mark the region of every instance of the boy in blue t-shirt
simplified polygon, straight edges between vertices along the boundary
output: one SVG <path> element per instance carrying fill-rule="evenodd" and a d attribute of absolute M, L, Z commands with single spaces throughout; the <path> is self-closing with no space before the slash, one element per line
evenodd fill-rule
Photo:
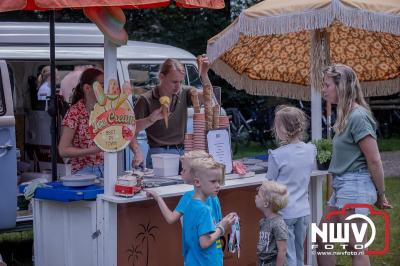
<path fill-rule="evenodd" d="M 220 189 L 220 183 L 223 176 L 223 166 L 211 158 L 200 158 L 192 160 L 190 173 L 193 178 L 194 194 L 186 207 L 184 216 L 183 229 L 184 265 L 197 266 L 198 265 L 217 266 L 222 266 L 222 262 L 219 250 L 218 250 L 216 241 L 224 234 L 226 227 L 234 221 L 235 217 L 235 213 L 231 213 L 226 216 L 216 225 L 213 220 L 210 207 L 206 203 L 206 199 L 213 195 L 217 195 Z"/>
<path fill-rule="evenodd" d="M 156 192 L 151 190 L 146 190 L 147 195 L 153 197 L 157 202 L 164 217 L 169 224 L 172 224 L 176 222 L 184 215 L 188 205 L 193 197 L 195 192 L 192 190 L 185 193 L 181 198 L 176 207 L 174 211 L 171 211 L 165 203 L 165 202 Z M 193 177 L 191 174 L 191 162 L 196 159 L 201 158 L 212 158 L 207 152 L 200 150 L 195 150 L 185 153 L 181 158 L 182 167 L 181 176 L 184 182 L 188 184 L 193 184 Z M 220 203 L 218 198 L 216 194 L 207 198 L 205 204 L 211 208 L 211 211 L 213 222 L 216 226 L 222 219 L 222 215 Z M 222 247 L 220 239 L 217 239 L 217 246 L 220 258 L 221 264 L 222 266 L 223 258 L 223 254 Z M 224 175 L 224 169 L 221 169 L 222 174 Z M 185 252 L 185 247 L 183 247 L 183 255 Z M 222 181 L 224 178 L 222 176 Z"/>

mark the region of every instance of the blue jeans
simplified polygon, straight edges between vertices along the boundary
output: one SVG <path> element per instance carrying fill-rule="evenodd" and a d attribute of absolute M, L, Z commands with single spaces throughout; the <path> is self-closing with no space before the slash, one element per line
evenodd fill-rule
<path fill-rule="evenodd" d="M 288 238 L 286 242 L 287 249 L 286 254 L 287 266 L 304 266 L 304 243 L 308 228 L 310 223 L 310 216 L 308 215 L 302 217 L 290 219 L 284 219 L 285 222 L 288 228 Z"/>
<path fill-rule="evenodd" d="M 345 204 L 354 203 L 366 203 L 372 205 L 376 202 L 377 198 L 376 188 L 373 182 L 370 174 L 367 168 L 362 168 L 357 170 L 356 170 L 339 175 L 334 175 L 332 183 L 333 191 L 332 195 L 328 202 L 328 206 L 335 207 L 341 209 Z M 355 213 L 360 214 L 369 215 L 369 210 L 365 208 L 355 208 Z"/>
<path fill-rule="evenodd" d="M 104 166 L 102 165 L 89 165 L 91 166 L 87 166 L 81 169 L 74 173 L 77 174 L 87 174 L 96 175 L 98 179 L 99 178 L 104 178 L 103 174 L 104 172 Z"/>
<path fill-rule="evenodd" d="M 146 163 L 146 167 L 151 169 L 153 168 L 151 156 L 153 154 L 175 154 L 184 155 L 184 149 L 174 148 L 155 147 L 151 148 L 150 148 L 148 153 L 147 154 Z"/>

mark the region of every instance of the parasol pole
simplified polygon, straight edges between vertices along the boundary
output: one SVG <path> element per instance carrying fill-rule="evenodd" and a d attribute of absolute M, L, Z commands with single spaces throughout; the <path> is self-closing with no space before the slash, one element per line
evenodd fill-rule
<path fill-rule="evenodd" d="M 324 33 L 323 51 L 324 59 L 324 67 L 325 67 L 331 64 L 330 55 L 329 31 L 325 29 L 323 29 Z M 327 138 L 331 140 L 331 135 L 332 131 L 331 130 L 331 112 L 332 114 L 331 106 L 332 108 L 331 102 L 327 101 L 326 102 L 326 114 L 327 134 Z M 326 180 L 326 198 L 329 199 L 332 193 L 332 175 L 328 173 Z M 323 78 L 321 74 L 322 85 L 323 83 Z"/>
<path fill-rule="evenodd" d="M 328 42 L 327 31 L 318 29 L 311 31 L 311 50 L 310 54 L 311 66 L 310 73 L 311 95 L 311 118 L 312 140 L 319 140 L 322 136 L 322 107 L 321 90 L 323 82 L 321 71 L 327 65 L 328 57 Z M 322 201 L 314 201 L 310 203 L 313 211 L 311 219 L 319 223 L 322 216 Z M 315 195 L 319 195 L 322 199 L 322 179 L 318 179 L 317 183 L 311 182 L 312 190 Z M 317 265 L 316 257 L 312 255 L 310 239 L 308 240 L 307 257 L 308 264 Z"/>
<path fill-rule="evenodd" d="M 330 139 L 332 138 L 331 125 L 331 116 L 332 110 L 331 106 L 332 107 L 330 102 L 326 101 L 326 118 L 327 130 L 326 128 L 327 132 L 327 138 Z"/>
<path fill-rule="evenodd" d="M 117 226 L 117 204 L 114 204 L 107 201 L 101 201 L 100 208 L 104 213 L 104 228 L 103 233 L 104 245 L 100 248 L 104 251 L 100 256 L 100 260 L 104 262 L 103 265 L 108 265 L 117 266 L 117 239 L 116 232 L 112 233 Z M 107 94 L 109 80 L 117 77 L 117 46 L 104 35 L 104 79 L 105 83 L 104 89 Z M 104 152 L 104 194 L 109 197 L 113 196 L 114 186 L 116 182 L 117 176 L 118 152 Z"/>
<path fill-rule="evenodd" d="M 55 50 L 55 10 L 50 10 L 49 20 L 50 30 L 49 35 L 50 33 L 50 64 L 51 86 L 51 93 L 50 100 L 52 108 L 50 115 L 51 115 L 51 130 L 50 128 L 51 136 L 51 150 L 52 180 L 55 181 L 57 180 L 57 160 L 58 156 L 57 145 L 57 126 L 56 122 L 58 110 L 57 104 L 56 89 L 56 83 Z"/>
<path fill-rule="evenodd" d="M 321 98 L 321 92 L 322 82 L 320 72 L 322 68 L 323 64 L 323 54 L 324 34 L 319 30 L 311 30 L 311 50 L 310 54 L 311 64 L 310 76 L 311 92 L 311 119 L 312 139 L 315 140 L 320 139 L 322 135 L 322 125 L 321 121 L 322 117 Z"/>
<path fill-rule="evenodd" d="M 111 79 L 117 79 L 117 68 L 116 70 L 117 62 L 117 46 L 105 36 L 104 39 L 104 79 L 105 83 L 104 89 L 106 94 L 107 93 L 109 81 Z M 117 163 L 118 165 L 117 156 L 118 153 L 114 152 L 112 153 L 108 152 L 104 152 L 104 190 L 105 195 L 109 196 L 113 196 L 113 188 L 116 182 L 117 172 Z"/>
<path fill-rule="evenodd" d="M 323 85 L 323 81 L 322 70 L 328 65 L 330 61 L 329 50 L 329 43 L 328 32 L 324 29 L 319 29 L 311 31 L 311 50 L 310 54 L 311 64 L 310 78 L 311 90 L 311 118 L 312 140 L 319 140 L 322 136 L 322 107 L 321 90 Z"/>

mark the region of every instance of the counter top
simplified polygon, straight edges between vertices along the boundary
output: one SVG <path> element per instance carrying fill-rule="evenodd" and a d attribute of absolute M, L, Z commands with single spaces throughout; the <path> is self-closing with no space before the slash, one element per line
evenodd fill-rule
<path fill-rule="evenodd" d="M 225 181 L 225 185 L 221 187 L 221 190 L 258 185 L 262 183 L 265 179 L 265 173 L 261 173 L 251 177 L 246 178 L 242 178 L 227 180 Z M 153 188 L 148 189 L 153 190 L 157 192 L 161 196 L 164 198 L 167 197 L 171 197 L 183 195 L 187 191 L 193 190 L 193 186 L 185 184 L 179 184 L 177 185 L 165 186 Z M 125 197 L 110 196 L 103 194 L 99 194 L 98 198 L 114 203 L 126 203 L 143 201 L 148 200 L 154 200 L 147 197 L 144 191 L 142 191 L 134 196 L 125 198 Z M 326 171 L 314 170 L 311 175 L 311 178 L 324 177 L 329 173 Z"/>

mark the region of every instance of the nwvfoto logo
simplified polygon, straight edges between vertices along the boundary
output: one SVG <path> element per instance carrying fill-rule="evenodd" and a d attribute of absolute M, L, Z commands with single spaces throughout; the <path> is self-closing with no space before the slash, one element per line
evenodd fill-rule
<path fill-rule="evenodd" d="M 313 223 L 311 225 L 311 233 L 312 249 L 318 248 L 317 239 L 317 235 L 319 236 L 324 244 L 324 248 L 328 250 L 332 250 L 335 244 L 339 243 L 339 244 L 344 250 L 349 245 L 350 229 L 352 230 L 356 243 L 353 248 L 356 250 L 363 250 L 369 247 L 374 242 L 376 235 L 376 228 L 374 223 L 368 216 L 360 214 L 353 214 L 344 219 L 349 222 L 343 223 L 323 223 L 320 229 L 317 224 Z M 381 216 L 384 220 L 385 224 L 384 247 L 380 250 L 366 250 L 364 255 L 384 255 L 389 251 L 390 235 L 390 222 L 388 213 L 386 211 L 374 210 L 373 206 L 366 204 L 347 204 L 340 210 L 331 212 L 326 215 L 326 219 L 329 220 L 336 216 L 345 216 L 348 209 L 361 208 L 368 208 L 370 212 L 371 216 Z M 355 223 L 350 222 L 355 219 L 360 219 L 366 221 L 361 223 L 360 227 Z M 371 229 L 371 234 L 368 240 L 365 244 L 363 243 L 369 228 Z"/>

